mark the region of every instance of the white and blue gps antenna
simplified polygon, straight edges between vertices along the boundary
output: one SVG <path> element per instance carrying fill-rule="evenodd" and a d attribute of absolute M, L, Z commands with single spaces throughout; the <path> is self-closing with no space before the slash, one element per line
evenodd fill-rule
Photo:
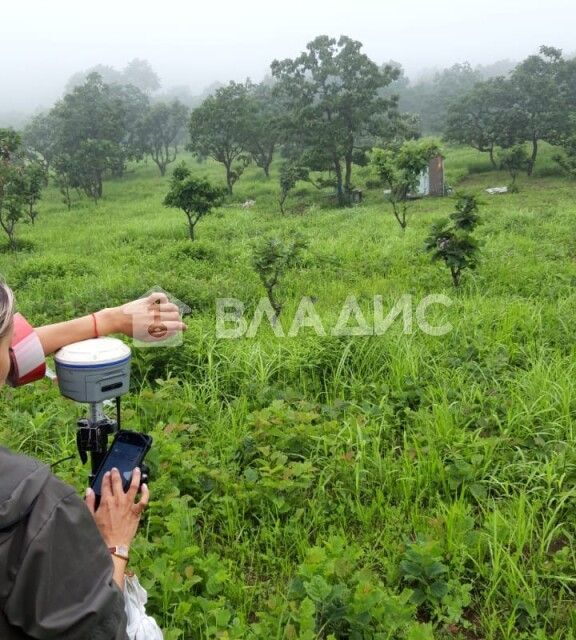
<path fill-rule="evenodd" d="M 92 480 L 108 450 L 108 436 L 120 430 L 120 397 L 128 392 L 130 381 L 131 349 L 118 338 L 100 337 L 70 344 L 60 349 L 54 357 L 58 382 L 61 394 L 77 402 L 89 405 L 89 417 L 78 420 L 77 445 L 81 460 L 85 465 L 89 452 L 91 458 Z M 104 412 L 104 401 L 116 400 L 116 420 L 109 419 Z"/>

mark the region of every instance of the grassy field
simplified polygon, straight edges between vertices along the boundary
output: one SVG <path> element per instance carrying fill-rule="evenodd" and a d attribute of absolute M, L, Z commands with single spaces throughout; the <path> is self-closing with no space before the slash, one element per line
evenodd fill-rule
<path fill-rule="evenodd" d="M 20 235 L 31 247 L 15 255 L 2 253 L 0 269 L 16 292 L 21 312 L 38 324 L 129 301 L 157 284 L 192 307 L 182 348 L 138 350 L 134 352 L 133 393 L 124 399 L 124 425 L 152 433 L 153 502 L 135 548 L 135 567 L 150 595 L 149 607 L 166 631 L 166 640 L 206 638 L 302 639 L 575 639 L 576 363 L 574 357 L 576 279 L 575 184 L 555 175 L 548 149 L 533 179 L 521 178 L 520 193 L 483 198 L 480 267 L 454 292 L 448 271 L 422 252 L 429 225 L 453 211 L 450 198 L 416 201 L 404 235 L 378 191 L 368 191 L 364 204 L 349 210 L 331 209 L 328 197 L 304 187 L 290 200 L 291 215 L 281 216 L 277 204 L 277 181 L 250 167 L 238 184 L 233 200 L 197 225 L 197 242 L 187 240 L 184 214 L 161 206 L 169 178 L 160 178 L 153 164 L 133 167 L 124 178 L 105 183 L 105 198 L 96 206 L 82 199 L 68 212 L 54 189 L 46 191 L 36 225 L 23 228 Z M 288 275 L 282 289 L 284 327 L 287 331 L 302 296 L 312 296 L 329 335 L 320 338 L 307 328 L 294 338 L 276 338 L 268 326 L 251 339 L 219 340 L 215 334 L 215 298 L 232 297 L 245 301 L 248 315 L 264 293 L 250 262 L 252 244 L 268 234 L 282 235 L 298 229 L 310 242 L 299 267 Z M 47 380 L 31 388 L 3 391 L 0 441 L 50 463 L 74 453 L 75 423 L 83 408 L 63 399 Z M 448 294 L 453 304 L 437 316 L 454 327 L 445 337 L 403 333 L 399 321 L 384 336 L 338 337 L 329 334 L 346 297 L 353 294 L 369 319 L 374 295 L 381 295 L 387 310 L 405 293 L 417 302 L 429 294 Z M 473 151 L 447 150 L 448 182 L 475 192 L 509 182 L 506 175 L 490 172 L 486 159 Z M 75 458 L 58 466 L 57 473 L 81 489 L 87 472 Z M 198 164 L 187 158 L 194 170 L 223 181 L 220 166 Z M 257 204 L 247 211 L 239 205 L 251 197 Z M 358 186 L 369 176 L 358 169 Z"/>

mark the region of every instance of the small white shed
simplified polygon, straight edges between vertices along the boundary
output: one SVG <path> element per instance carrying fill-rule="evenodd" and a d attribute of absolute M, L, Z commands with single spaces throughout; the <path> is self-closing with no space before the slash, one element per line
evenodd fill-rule
<path fill-rule="evenodd" d="M 421 197 L 428 196 L 445 196 L 444 177 L 444 158 L 441 154 L 431 159 L 426 170 L 421 173 L 419 180 L 419 184 L 417 188 L 417 195 Z"/>

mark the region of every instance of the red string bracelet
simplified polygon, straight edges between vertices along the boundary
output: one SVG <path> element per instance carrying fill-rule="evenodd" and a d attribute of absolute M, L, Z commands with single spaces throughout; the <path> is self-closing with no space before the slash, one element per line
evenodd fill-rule
<path fill-rule="evenodd" d="M 97 322 L 95 313 L 92 313 L 91 315 L 92 317 L 94 329 L 95 337 L 98 338 L 100 337 L 98 331 Z"/>

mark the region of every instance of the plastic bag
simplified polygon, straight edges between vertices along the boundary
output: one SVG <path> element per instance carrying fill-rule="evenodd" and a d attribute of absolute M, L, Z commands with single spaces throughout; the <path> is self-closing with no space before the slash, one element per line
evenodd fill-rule
<path fill-rule="evenodd" d="M 127 617 L 127 634 L 130 640 L 163 640 L 163 634 L 153 617 L 147 615 L 145 607 L 147 600 L 147 592 L 140 584 L 136 575 L 127 575 L 125 577 L 124 595 L 125 605 L 125 610 Z"/>

